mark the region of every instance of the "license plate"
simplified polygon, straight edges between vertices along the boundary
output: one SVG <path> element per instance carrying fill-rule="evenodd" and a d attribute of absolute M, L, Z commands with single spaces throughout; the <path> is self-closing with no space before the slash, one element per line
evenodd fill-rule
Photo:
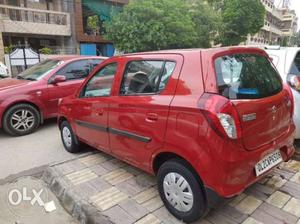
<path fill-rule="evenodd" d="M 279 150 L 278 150 L 273 153 L 269 155 L 263 159 L 255 165 L 256 176 L 259 176 L 269 170 L 275 166 L 279 164 L 283 161 L 281 154 Z"/>

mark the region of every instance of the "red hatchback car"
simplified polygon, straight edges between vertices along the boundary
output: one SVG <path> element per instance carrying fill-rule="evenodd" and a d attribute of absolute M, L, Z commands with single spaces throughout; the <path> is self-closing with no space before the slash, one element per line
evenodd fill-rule
<path fill-rule="evenodd" d="M 58 103 L 60 99 L 74 93 L 79 87 L 92 69 L 106 58 L 96 57 L 64 56 L 66 57 L 59 57 L 46 60 L 28 69 L 21 73 L 15 78 L 7 78 L 0 81 L 0 127 L 2 127 L 6 133 L 15 136 L 25 135 L 33 132 L 43 121 L 45 119 L 57 116 L 58 108 Z"/>
<path fill-rule="evenodd" d="M 86 80 L 77 93 L 62 100 L 59 109 L 59 125 L 64 146 L 68 152 L 77 152 L 80 148 L 80 143 L 86 143 L 127 162 L 132 165 L 157 176 L 160 195 L 168 210 L 176 217 L 186 222 L 192 222 L 204 215 L 218 198 L 229 198 L 240 193 L 283 161 L 288 161 L 294 153 L 293 143 L 295 128 L 292 120 L 293 110 L 293 100 L 290 89 L 283 85 L 280 77 L 264 51 L 254 48 L 234 47 L 202 50 L 198 49 L 166 51 L 132 54 L 111 58 L 102 63 Z"/>

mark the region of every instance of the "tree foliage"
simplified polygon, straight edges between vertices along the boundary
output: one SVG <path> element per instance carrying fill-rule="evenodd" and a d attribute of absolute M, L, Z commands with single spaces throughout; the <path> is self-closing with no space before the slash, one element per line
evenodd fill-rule
<path fill-rule="evenodd" d="M 300 31 L 299 31 L 296 38 L 296 42 L 298 47 L 300 47 Z"/>
<path fill-rule="evenodd" d="M 253 35 L 257 33 L 264 24 L 265 9 L 262 3 L 258 0 L 224 0 L 222 1 L 218 0 L 213 1 L 214 4 L 218 6 L 217 10 L 221 13 L 222 25 L 219 31 L 219 37 L 218 41 L 223 45 L 236 45 L 244 41 L 246 41 L 248 34 Z"/>
<path fill-rule="evenodd" d="M 216 12 L 212 7 L 202 0 L 194 0 L 192 4 L 190 5 L 191 7 L 191 11 L 192 19 L 195 25 L 195 28 L 197 35 L 196 39 L 197 41 L 194 46 L 194 47 L 198 47 L 205 48 L 211 47 L 211 44 L 215 38 L 218 34 L 218 30 L 220 29 L 221 25 L 221 19 L 219 13 Z"/>
<path fill-rule="evenodd" d="M 128 52 L 132 52 L 153 50 L 197 47 L 210 47 L 212 42 L 224 45 L 234 45 L 238 44 L 246 39 L 248 34 L 256 34 L 263 25 L 264 21 L 265 10 L 260 0 L 157 0 L 132 0 L 124 7 L 123 12 L 113 15 L 111 21 L 105 22 L 104 26 L 106 31 L 105 38 L 113 42 L 118 50 Z"/>
<path fill-rule="evenodd" d="M 95 35 L 99 34 L 100 30 L 99 24 L 100 24 L 99 16 L 97 15 L 92 15 L 94 16 L 89 16 L 87 19 L 87 24 L 88 28 L 90 28 L 93 32 Z"/>
<path fill-rule="evenodd" d="M 152 50 L 175 48 L 184 48 L 193 47 L 196 40 L 195 24 L 194 24 L 187 4 L 181 0 L 131 0 L 128 5 L 125 6 L 123 12 L 114 16 L 110 22 L 106 22 L 105 26 L 107 33 L 105 37 L 113 42 L 119 50 L 127 52 L 145 51 Z"/>

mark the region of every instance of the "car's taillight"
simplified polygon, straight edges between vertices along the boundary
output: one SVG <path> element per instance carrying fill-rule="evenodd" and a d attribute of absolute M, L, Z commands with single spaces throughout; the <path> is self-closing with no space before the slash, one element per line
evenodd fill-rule
<path fill-rule="evenodd" d="M 231 139 L 240 139 L 242 136 L 241 126 L 239 116 L 237 111 L 235 107 L 230 100 L 218 95 L 212 94 L 204 94 L 205 96 L 201 98 L 200 103 L 199 101 L 199 106 L 203 113 L 213 129 L 219 134 L 223 136 L 227 137 Z"/>
<path fill-rule="evenodd" d="M 300 91 L 300 76 L 299 76 L 292 74 L 288 74 L 287 77 L 287 83 L 293 88 L 298 91 Z"/>
<path fill-rule="evenodd" d="M 289 99 L 288 100 L 287 105 L 290 106 L 290 111 L 291 117 L 293 117 L 294 111 L 294 99 L 293 94 L 291 88 L 287 85 L 285 85 L 284 88 L 288 91 L 289 95 Z"/>
<path fill-rule="evenodd" d="M 217 116 L 218 117 L 220 122 L 228 137 L 232 139 L 237 139 L 237 130 L 235 122 L 233 117 L 230 115 L 223 113 L 218 113 Z"/>

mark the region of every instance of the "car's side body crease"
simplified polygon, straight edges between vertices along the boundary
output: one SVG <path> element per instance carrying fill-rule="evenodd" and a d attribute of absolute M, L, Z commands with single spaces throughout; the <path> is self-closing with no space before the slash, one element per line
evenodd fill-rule
<path fill-rule="evenodd" d="M 99 131 L 108 132 L 114 134 L 119 135 L 133 139 L 135 139 L 135 140 L 147 143 L 151 141 L 151 138 L 135 134 L 131 132 L 126 131 L 113 128 L 107 127 L 101 125 L 97 125 L 92 123 L 87 122 L 78 120 L 75 120 L 75 121 L 77 124 L 87 128 L 93 129 Z"/>

